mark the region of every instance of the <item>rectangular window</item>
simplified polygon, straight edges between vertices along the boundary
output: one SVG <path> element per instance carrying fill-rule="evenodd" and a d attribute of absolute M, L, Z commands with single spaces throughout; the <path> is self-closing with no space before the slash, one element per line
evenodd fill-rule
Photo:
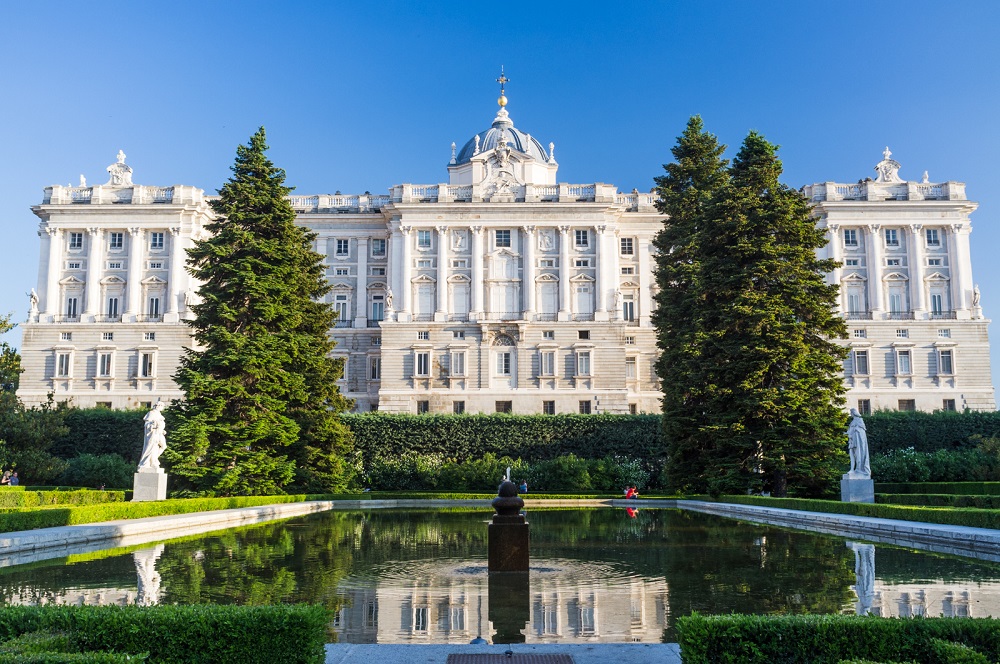
<path fill-rule="evenodd" d="M 384 295 L 376 295 L 372 296 L 371 311 L 371 320 L 375 322 L 384 320 Z"/>
<path fill-rule="evenodd" d="M 98 376 L 103 377 L 110 377 L 112 374 L 112 354 L 109 352 L 103 352 L 99 354 L 98 363 Z"/>
<path fill-rule="evenodd" d="M 870 399 L 859 399 L 857 402 L 857 408 L 858 412 L 862 415 L 871 415 L 871 403 Z"/>
<path fill-rule="evenodd" d="M 114 339 L 114 333 L 112 332 L 103 332 L 102 335 L 102 340 L 105 341 L 113 341 Z"/>
<path fill-rule="evenodd" d="M 334 311 L 336 312 L 338 321 L 345 321 L 349 320 L 349 306 L 348 295 L 344 294 L 339 294 L 335 296 L 334 307 Z"/>
<path fill-rule="evenodd" d="M 590 263 L 589 259 L 576 259 L 574 262 L 575 267 L 589 267 Z"/>
<path fill-rule="evenodd" d="M 543 414 L 550 415 L 554 415 L 556 411 L 555 408 L 555 401 L 543 401 Z"/>
<path fill-rule="evenodd" d="M 887 247 L 898 247 L 899 245 L 898 233 L 897 229 L 889 228 L 884 229 L 885 243 Z"/>
<path fill-rule="evenodd" d="M 495 401 L 495 412 L 500 413 L 512 413 L 512 401 Z"/>
<path fill-rule="evenodd" d="M 466 355 L 465 351 L 456 351 L 451 353 L 451 364 L 450 371 L 452 376 L 464 376 L 466 372 Z"/>
<path fill-rule="evenodd" d="M 74 318 L 78 316 L 78 297 L 68 297 L 66 303 L 66 316 L 69 318 Z"/>
<path fill-rule="evenodd" d="M 417 334 L 417 339 L 420 340 L 429 340 L 429 331 L 418 331 Z"/>
<path fill-rule="evenodd" d="M 575 231 L 575 246 L 579 248 L 585 248 L 589 246 L 589 231 L 584 229 L 579 229 Z"/>
<path fill-rule="evenodd" d="M 854 353 L 854 369 L 853 373 L 857 375 L 869 375 L 868 351 L 856 350 Z"/>
<path fill-rule="evenodd" d="M 908 329 L 897 329 L 896 332 L 896 338 L 903 338 L 901 339 L 909 338 Z"/>
<path fill-rule="evenodd" d="M 943 314 L 943 294 L 939 293 L 931 293 L 931 306 L 932 314 Z"/>
<path fill-rule="evenodd" d="M 867 334 L 866 329 L 857 329 L 853 330 L 853 338 L 866 338 Z"/>
<path fill-rule="evenodd" d="M 581 340 L 588 340 L 591 338 L 590 335 L 590 331 L 588 330 L 579 330 L 578 333 L 578 338 Z"/>
<path fill-rule="evenodd" d="M 453 331 L 453 339 L 465 339 L 465 331 Z"/>
<path fill-rule="evenodd" d="M 154 377 L 154 354 L 152 353 L 146 352 L 141 354 L 140 368 L 141 374 L 140 372 L 141 377 L 146 378 Z"/>
<path fill-rule="evenodd" d="M 634 415 L 638 414 L 638 408 L 637 404 L 633 403 L 629 403 L 629 413 L 630 415 Z"/>
<path fill-rule="evenodd" d="M 540 371 L 542 376 L 554 376 L 556 368 L 556 355 L 555 351 L 542 351 L 540 359 Z"/>
<path fill-rule="evenodd" d="M 511 237 L 510 230 L 495 230 L 495 237 L 496 247 L 511 247 Z"/>
<path fill-rule="evenodd" d="M 621 251 L 621 255 L 634 255 L 634 247 L 633 238 L 626 238 L 624 237 L 620 239 Z"/>
<path fill-rule="evenodd" d="M 416 401 L 417 414 L 425 414 L 429 412 L 429 401 L 424 400 Z M 420 629 L 419 627 L 416 629 Z"/>
<path fill-rule="evenodd" d="M 431 230 L 417 230 L 417 246 L 420 248 L 431 248 Z"/>
<path fill-rule="evenodd" d="M 453 414 L 465 414 L 465 401 L 453 401 Z"/>
<path fill-rule="evenodd" d="M 162 250 L 164 247 L 164 232 L 150 232 L 150 250 Z"/>
<path fill-rule="evenodd" d="M 371 357 L 369 363 L 369 379 L 373 381 L 378 381 L 381 377 L 381 358 L 377 357 Z"/>
<path fill-rule="evenodd" d="M 120 261 L 108 261 L 108 270 L 119 270 L 123 269 L 123 263 Z"/>
<path fill-rule="evenodd" d="M 121 250 L 123 247 L 123 240 L 124 234 L 120 232 L 110 232 L 109 235 L 109 248 L 113 250 Z"/>
<path fill-rule="evenodd" d="M 456 269 L 464 269 L 468 267 L 468 263 L 467 259 L 453 259 L 452 262 L 452 267 Z"/>
<path fill-rule="evenodd" d="M 928 266 L 942 266 L 942 259 L 940 258 L 929 258 L 927 261 Z"/>
<path fill-rule="evenodd" d="M 916 411 L 915 400 L 911 399 L 899 399 L 898 402 L 898 410 L 906 412 L 912 412 Z"/>
<path fill-rule="evenodd" d="M 430 352 L 418 352 L 416 355 L 416 376 L 428 376 L 430 367 Z"/>
<path fill-rule="evenodd" d="M 60 340 L 63 341 L 72 341 L 72 333 L 70 332 L 61 332 L 60 335 Z"/>
<path fill-rule="evenodd" d="M 67 270 L 78 270 L 82 269 L 82 261 L 69 261 L 67 264 Z"/>
<path fill-rule="evenodd" d="M 858 247 L 857 233 L 856 229 L 844 229 L 844 245 L 848 247 Z"/>
<path fill-rule="evenodd" d="M 949 338 L 951 337 L 951 333 L 950 329 L 939 329 L 938 332 L 938 337 L 941 338 Z"/>
<path fill-rule="evenodd" d="M 382 340 L 380 336 L 372 336 L 374 337 L 370 337 L 370 345 L 373 346 L 377 346 L 375 347 L 381 346 Z"/>
<path fill-rule="evenodd" d="M 417 269 L 427 269 L 432 268 L 433 264 L 432 260 L 428 259 L 417 260 Z"/>
<path fill-rule="evenodd" d="M 545 340 L 554 340 L 554 331 L 548 330 L 542 332 L 542 338 Z"/>
<path fill-rule="evenodd" d="M 158 270 L 163 269 L 163 261 L 149 261 L 149 270 Z"/>
<path fill-rule="evenodd" d="M 345 239 L 337 239 L 335 245 L 335 255 L 338 256 L 345 257 L 349 255 L 349 240 Z"/>
<path fill-rule="evenodd" d="M 498 352 L 496 356 L 496 371 L 498 375 L 507 376 L 511 375 L 511 352 Z"/>
<path fill-rule="evenodd" d="M 941 245 L 940 240 L 939 229 L 929 228 L 925 230 L 925 234 L 926 242 L 927 246 L 937 247 Z"/>
<path fill-rule="evenodd" d="M 855 267 L 859 266 L 859 259 L 846 259 L 845 262 L 845 266 L 850 267 Z"/>
<path fill-rule="evenodd" d="M 155 336 L 155 332 L 144 332 L 143 340 L 148 341 L 155 341 L 156 337 Z"/>
<path fill-rule="evenodd" d="M 148 303 L 148 313 L 149 317 L 154 318 L 159 317 L 160 313 L 160 297 L 150 297 Z"/>
<path fill-rule="evenodd" d="M 350 269 L 348 268 L 335 268 L 335 276 L 349 276 L 350 274 Z"/>
<path fill-rule="evenodd" d="M 899 266 L 901 266 L 901 259 L 891 258 L 890 258 L 886 260 L 886 265 L 890 267 Z"/>
<path fill-rule="evenodd" d="M 591 376 L 591 353 L 588 351 L 582 351 L 577 353 L 577 376 Z"/>
<path fill-rule="evenodd" d="M 625 336 L 624 341 L 625 345 L 635 345 L 637 339 L 633 336 Z"/>
<path fill-rule="evenodd" d="M 625 371 L 626 379 L 630 379 L 633 380 L 637 378 L 637 357 L 626 357 L 625 362 Z"/>
<path fill-rule="evenodd" d="M 954 412 L 957 410 L 956 405 L 956 399 L 943 399 L 943 403 L 942 410 Z"/>
<path fill-rule="evenodd" d="M 120 315 L 119 312 L 120 298 L 116 296 L 113 296 L 108 298 L 107 316 L 110 318 L 116 318 Z"/>
<path fill-rule="evenodd" d="M 384 257 L 386 254 L 386 248 L 387 244 L 385 239 L 371 239 L 371 255 L 374 257 Z"/>
<path fill-rule="evenodd" d="M 370 275 L 375 276 L 386 276 L 386 268 L 382 267 L 371 267 L 369 270 Z"/>
<path fill-rule="evenodd" d="M 633 294 L 629 294 L 624 296 L 622 303 L 622 320 L 629 322 L 635 321 L 635 303 Z"/>
<path fill-rule="evenodd" d="M 634 275 L 635 273 L 635 268 L 630 266 L 626 266 L 621 268 L 621 274 L 624 275 Z"/>
<path fill-rule="evenodd" d="M 911 368 L 911 354 L 909 350 L 899 350 L 897 353 L 897 375 L 909 375 L 912 373 Z"/>
<path fill-rule="evenodd" d="M 71 353 L 59 353 L 57 356 L 57 376 L 65 378 L 70 376 L 71 362 Z"/>
<path fill-rule="evenodd" d="M 591 414 L 591 400 L 580 400 L 579 403 L 579 414 Z"/>
<path fill-rule="evenodd" d="M 551 268 L 555 267 L 555 259 L 541 259 L 539 262 L 539 266 L 543 268 Z"/>
<path fill-rule="evenodd" d="M 941 350 L 939 353 L 939 369 L 938 373 L 941 374 L 949 375 L 954 373 L 953 360 L 953 351 L 949 350 Z"/>
<path fill-rule="evenodd" d="M 83 233 L 71 232 L 69 235 L 69 247 L 71 250 L 83 248 Z"/>

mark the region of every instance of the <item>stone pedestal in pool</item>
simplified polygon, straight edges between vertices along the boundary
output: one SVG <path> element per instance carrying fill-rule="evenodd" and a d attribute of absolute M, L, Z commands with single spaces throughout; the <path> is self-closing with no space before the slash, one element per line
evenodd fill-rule
<path fill-rule="evenodd" d="M 133 502 L 162 500 L 166 500 L 167 475 L 162 469 L 140 468 L 138 472 L 134 473 L 134 477 Z"/>
<path fill-rule="evenodd" d="M 525 502 L 518 496 L 518 489 L 511 480 L 506 480 L 499 486 L 498 497 L 491 502 L 496 513 L 488 527 L 488 572 L 527 572 L 529 568 L 529 525 L 520 511 Z"/>
<path fill-rule="evenodd" d="M 870 478 L 852 477 L 850 472 L 842 476 L 841 487 L 842 502 L 851 502 L 874 503 L 874 481 Z"/>
<path fill-rule="evenodd" d="M 530 588 L 528 572 L 489 572 L 488 591 L 489 602 L 488 617 L 496 632 L 492 638 L 494 644 L 507 644 L 524 643 L 526 639 L 524 631 L 530 619 Z"/>

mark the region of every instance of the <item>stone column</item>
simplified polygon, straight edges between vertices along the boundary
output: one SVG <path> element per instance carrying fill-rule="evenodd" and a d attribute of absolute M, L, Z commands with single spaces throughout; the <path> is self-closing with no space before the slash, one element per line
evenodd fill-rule
<path fill-rule="evenodd" d="M 884 311 L 883 290 L 881 280 L 883 266 L 882 249 L 882 239 L 880 235 L 881 226 L 877 224 L 867 225 L 869 232 L 867 236 L 869 265 L 867 269 L 869 292 L 869 305 L 873 314 L 873 320 L 882 320 Z"/>
<path fill-rule="evenodd" d="M 955 291 L 957 295 L 953 304 L 953 309 L 962 312 L 962 318 L 970 318 L 970 295 L 973 288 L 971 270 L 970 236 L 971 228 L 963 224 L 955 224 L 950 227 L 949 240 L 949 257 L 951 264 L 950 268 Z"/>
<path fill-rule="evenodd" d="M 140 313 L 142 308 L 141 303 L 142 290 L 141 279 L 144 242 L 144 231 L 140 228 L 129 228 L 130 240 L 128 262 L 126 307 L 124 312 L 129 321 L 134 321 L 136 315 Z"/>
<path fill-rule="evenodd" d="M 45 229 L 49 241 L 48 262 L 48 268 L 45 293 L 44 314 L 48 316 L 56 316 L 60 315 L 59 290 L 59 282 L 62 271 L 62 230 L 50 226 Z"/>
<path fill-rule="evenodd" d="M 566 321 L 570 320 L 570 280 L 571 270 L 569 252 L 570 234 L 571 230 L 569 226 L 559 226 L 560 235 L 559 296 L 559 304 L 558 321 Z"/>
<path fill-rule="evenodd" d="M 530 321 L 534 320 L 536 304 L 535 299 L 535 244 L 536 240 L 535 227 L 530 225 L 521 227 L 524 246 L 522 257 L 522 288 L 524 308 L 524 319 Z"/>
<path fill-rule="evenodd" d="M 400 226 L 401 240 L 401 269 L 400 292 L 397 296 L 399 303 L 398 311 L 403 316 L 397 315 L 397 320 L 406 321 L 410 321 L 410 304 L 412 296 L 411 273 L 412 266 L 411 249 L 411 234 L 412 227 L 408 226 Z"/>
<path fill-rule="evenodd" d="M 828 238 L 827 251 L 827 255 L 829 259 L 837 261 L 838 265 L 827 275 L 826 280 L 827 284 L 839 284 L 842 276 L 843 268 L 842 270 L 843 259 L 841 252 L 839 232 L 840 224 L 829 224 L 827 227 Z"/>
<path fill-rule="evenodd" d="M 355 315 L 354 328 L 367 328 L 367 309 L 368 303 L 367 299 L 369 238 L 360 236 L 357 240 L 357 272 L 354 301 Z"/>
<path fill-rule="evenodd" d="M 401 245 L 401 235 L 397 228 L 390 223 L 388 226 L 389 234 L 387 246 L 387 289 L 393 293 L 393 299 L 391 311 L 387 300 L 385 315 L 385 320 L 395 320 L 396 294 L 402 292 L 402 284 Z"/>
<path fill-rule="evenodd" d="M 448 287 L 447 277 L 448 273 L 448 226 L 436 226 L 437 233 L 438 245 L 437 263 L 436 308 L 434 319 L 437 321 L 443 321 L 447 320 L 448 305 L 447 301 Z"/>
<path fill-rule="evenodd" d="M 472 284 L 470 320 L 481 320 L 483 316 L 483 226 L 471 226 L 472 238 Z"/>
<path fill-rule="evenodd" d="M 85 307 L 82 320 L 93 321 L 95 317 L 101 315 L 100 296 L 100 279 L 103 272 L 101 264 L 101 250 L 103 242 L 103 229 L 92 227 L 88 229 L 89 239 L 86 282 Z"/>
<path fill-rule="evenodd" d="M 914 311 L 915 319 L 919 320 L 923 318 L 926 312 L 926 307 L 924 283 L 925 266 L 923 241 L 921 224 L 914 224 L 909 226 L 909 239 L 908 252 L 909 268 L 908 272 L 910 281 L 911 295 L 911 305 Z"/>
<path fill-rule="evenodd" d="M 638 319 L 643 327 L 648 326 L 653 307 L 652 292 L 653 269 L 651 265 L 651 243 L 645 238 L 639 237 L 635 240 L 637 244 L 638 258 L 639 303 Z"/>
<path fill-rule="evenodd" d="M 179 318 L 178 312 L 179 308 L 180 284 L 185 255 L 184 245 L 179 227 L 173 227 L 169 229 L 170 241 L 170 261 L 168 267 L 167 299 L 164 318 L 164 322 L 176 322 Z"/>
<path fill-rule="evenodd" d="M 606 270 L 605 261 L 607 256 L 606 239 L 606 225 L 601 224 L 594 227 L 595 237 L 595 321 L 604 321 L 608 320 L 606 287 L 608 282 L 605 275 Z"/>

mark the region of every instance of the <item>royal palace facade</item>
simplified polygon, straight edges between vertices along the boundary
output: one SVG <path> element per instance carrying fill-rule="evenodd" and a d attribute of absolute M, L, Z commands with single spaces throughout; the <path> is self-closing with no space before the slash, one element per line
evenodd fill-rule
<path fill-rule="evenodd" d="M 315 233 L 332 289 L 327 298 L 339 315 L 332 333 L 347 370 L 340 386 L 359 411 L 409 412 L 620 413 L 658 411 L 660 394 L 654 364 L 657 353 L 650 317 L 655 286 L 653 237 L 662 224 L 651 193 L 620 193 L 613 184 L 560 184 L 553 147 L 514 127 L 503 95 L 493 124 L 451 153 L 447 183 L 395 185 L 387 194 L 290 196 L 299 222 Z M 28 404 L 44 402 L 49 394 L 80 406 L 138 407 L 182 396 L 172 378 L 184 348 L 191 345 L 189 304 L 197 299 L 197 286 L 184 269 L 185 251 L 214 216 L 204 191 L 190 186 L 153 187 L 136 185 L 121 151 L 105 185 L 49 186 L 33 211 L 40 220 L 40 268 L 27 322 L 23 324 L 21 399 Z M 840 308 L 848 323 L 851 354 L 844 366 L 849 405 L 862 409 L 994 409 L 987 330 L 972 277 L 969 249 L 970 214 L 975 208 L 960 183 L 904 182 L 887 149 L 875 179 L 853 184 L 821 183 L 803 188 L 830 240 L 826 251 L 843 264 L 828 277 L 842 286 Z"/>

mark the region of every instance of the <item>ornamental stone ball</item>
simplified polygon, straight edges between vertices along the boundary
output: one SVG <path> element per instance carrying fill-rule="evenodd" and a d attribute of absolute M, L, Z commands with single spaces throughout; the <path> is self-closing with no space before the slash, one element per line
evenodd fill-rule
<path fill-rule="evenodd" d="M 522 508 L 524 507 L 524 501 L 519 497 L 517 486 L 507 478 L 501 484 L 498 491 L 498 495 L 491 503 L 498 516 L 505 517 L 518 517 Z M 516 521 L 523 523 L 523 517 Z"/>

